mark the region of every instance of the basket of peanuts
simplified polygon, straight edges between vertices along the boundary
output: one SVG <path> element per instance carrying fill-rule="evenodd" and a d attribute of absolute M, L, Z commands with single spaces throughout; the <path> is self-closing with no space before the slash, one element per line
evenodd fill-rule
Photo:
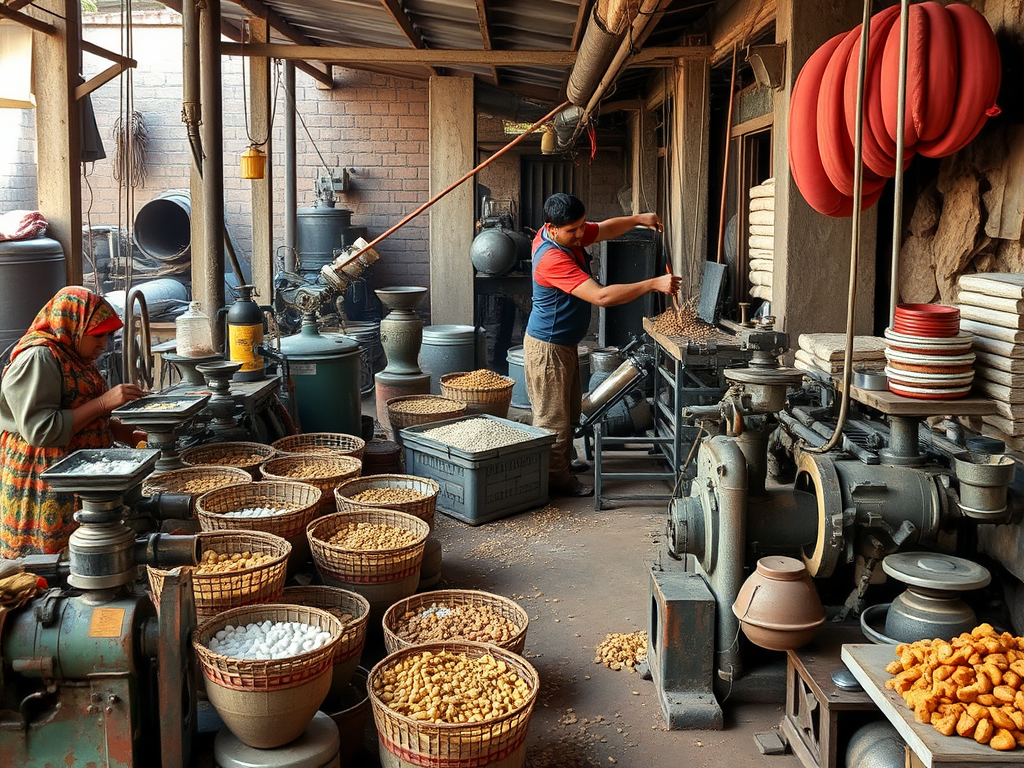
<path fill-rule="evenodd" d="M 379 739 L 382 764 L 392 766 L 425 766 L 464 765 L 504 767 L 524 765 L 526 736 L 540 681 L 535 668 L 523 658 L 507 650 L 483 643 L 448 641 L 408 647 L 386 657 L 371 670 L 367 684 Z"/>
<path fill-rule="evenodd" d="M 440 491 L 440 485 L 434 480 L 410 475 L 390 474 L 364 476 L 346 481 L 335 487 L 334 492 L 338 511 L 374 508 L 386 508 L 410 514 L 423 520 L 432 528 L 435 515 L 437 498 Z"/>
<path fill-rule="evenodd" d="M 456 418 L 465 414 L 467 409 L 466 402 L 446 397 L 422 394 L 401 396 L 388 399 L 386 403 L 388 418 L 397 440 L 399 429 L 426 423 Z"/>
<path fill-rule="evenodd" d="M 258 531 L 223 530 L 198 533 L 201 555 L 198 565 L 192 568 L 192 586 L 197 618 L 208 618 L 231 608 L 275 601 L 282 593 L 286 576 L 287 561 L 292 548 L 287 541 L 276 535 Z M 147 573 L 154 603 L 158 603 L 162 585 L 168 571 L 149 567 Z"/>
<path fill-rule="evenodd" d="M 194 466 L 152 474 L 143 482 L 143 495 L 149 496 L 159 493 L 187 494 L 197 496 L 212 490 L 251 483 L 253 479 L 250 473 L 241 468 L 228 466 Z"/>
<path fill-rule="evenodd" d="M 343 482 L 359 476 L 362 470 L 362 463 L 360 459 L 350 456 L 336 456 L 311 454 L 278 456 L 261 465 L 260 470 L 264 480 L 298 481 L 318 487 L 323 492 L 316 515 L 329 514 L 337 509 L 333 491 L 336 486 Z"/>
<path fill-rule="evenodd" d="M 895 645 L 896 660 L 887 665 L 886 671 L 893 676 L 884 685 L 899 694 L 913 711 L 917 722 L 931 725 L 942 735 L 965 737 L 1000 751 L 1010 751 L 1024 746 L 1024 639 L 1007 632 L 999 633 L 989 624 L 985 623 L 950 640 L 923 640 Z"/>
<path fill-rule="evenodd" d="M 519 654 L 523 654 L 529 621 L 528 613 L 517 603 L 502 596 L 482 591 L 454 589 L 419 593 L 399 601 L 390 607 L 383 617 L 384 641 L 389 654 L 416 644 L 449 640 L 460 640 L 489 643 Z"/>
<path fill-rule="evenodd" d="M 368 600 L 372 612 L 378 620 L 392 603 L 412 594 L 418 586 L 426 539 L 430 529 L 426 522 L 412 515 L 389 509 L 364 509 L 339 512 L 313 520 L 306 529 L 315 565 L 324 583 L 357 592 Z"/>
<path fill-rule="evenodd" d="M 304 455 L 311 454 L 325 456 L 349 456 L 361 460 L 367 442 L 360 437 L 342 433 L 317 432 L 315 433 L 302 433 L 278 439 L 272 444 L 279 455 Z"/>
<path fill-rule="evenodd" d="M 253 442 L 225 442 L 197 446 L 181 451 L 178 458 L 187 466 L 206 466 L 211 465 L 236 467 L 245 470 L 256 480 L 260 479 L 259 466 L 275 456 L 275 450 L 272 446 Z"/>
<path fill-rule="evenodd" d="M 507 416 L 515 383 L 514 379 L 506 377 L 485 368 L 470 372 L 445 374 L 439 377 L 441 392 L 444 397 L 467 403 L 467 414 L 485 413 L 502 418 Z"/>

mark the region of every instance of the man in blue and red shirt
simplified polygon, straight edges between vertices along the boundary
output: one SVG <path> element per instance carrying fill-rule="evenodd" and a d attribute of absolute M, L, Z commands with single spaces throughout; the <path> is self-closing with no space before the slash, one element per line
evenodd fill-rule
<path fill-rule="evenodd" d="M 592 306 L 614 306 L 627 303 L 650 292 L 677 293 L 680 278 L 666 275 L 634 283 L 602 286 L 590 275 L 589 257 L 584 248 L 596 242 L 616 238 L 638 225 L 661 229 L 661 219 L 654 213 L 612 218 L 598 223 L 586 221 L 585 206 L 577 197 L 557 192 L 544 203 L 545 224 L 533 241 L 533 288 L 532 309 L 524 340 L 524 364 L 527 388 L 533 409 L 533 425 L 553 431 L 557 436 L 549 460 L 549 487 L 551 495 L 590 496 L 594 490 L 571 475 L 572 429 L 579 420 L 582 396 L 577 347 L 589 330 Z"/>

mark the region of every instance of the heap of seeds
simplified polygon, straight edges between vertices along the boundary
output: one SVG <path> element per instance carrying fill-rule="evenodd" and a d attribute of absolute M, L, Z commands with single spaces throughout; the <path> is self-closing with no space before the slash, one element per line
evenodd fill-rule
<path fill-rule="evenodd" d="M 594 662 L 605 666 L 613 670 L 617 671 L 623 668 L 634 669 L 636 665 L 645 661 L 647 656 L 648 636 L 646 630 L 628 634 L 614 633 L 610 634 L 596 647 Z"/>
<path fill-rule="evenodd" d="M 351 470 L 332 461 L 322 458 L 310 458 L 300 463 L 296 463 L 291 466 L 275 470 L 272 474 L 284 477 L 307 479 L 320 479 L 333 477 Z"/>
<path fill-rule="evenodd" d="M 383 550 L 396 549 L 415 544 L 418 538 L 417 534 L 412 531 L 384 523 L 375 523 L 360 522 L 343 524 L 326 542 L 350 550 Z"/>
<path fill-rule="evenodd" d="M 208 491 L 215 490 L 240 484 L 239 480 L 233 477 L 222 476 L 206 477 L 199 477 L 187 480 L 179 486 L 167 486 L 162 483 L 162 479 L 158 476 L 151 476 L 147 482 L 146 489 L 149 494 L 158 492 L 177 493 L 191 495 L 199 495 Z"/>
<path fill-rule="evenodd" d="M 439 605 L 434 603 L 418 612 L 406 611 L 397 623 L 394 633 L 409 643 L 416 644 L 434 641 L 457 639 L 498 644 L 506 643 L 519 631 L 514 623 L 488 605 Z"/>
<path fill-rule="evenodd" d="M 424 414 L 445 413 L 464 410 L 464 404 L 458 401 L 440 397 L 425 397 L 417 399 L 402 400 L 388 405 L 392 410 L 403 413 Z"/>
<path fill-rule="evenodd" d="M 198 575 L 207 575 L 240 571 L 261 565 L 267 564 L 274 560 L 274 556 L 264 553 L 258 553 L 254 554 L 248 551 L 237 553 L 218 553 L 209 550 L 203 553 L 201 562 L 194 572 Z"/>
<path fill-rule="evenodd" d="M 422 436 L 446 445 L 469 452 L 475 452 L 495 449 L 533 439 L 534 435 L 501 422 L 480 417 L 448 424 L 423 431 Z"/>
<path fill-rule="evenodd" d="M 383 488 L 371 488 L 360 492 L 351 497 L 354 501 L 378 504 L 406 503 L 422 500 L 427 495 L 410 488 L 395 488 L 385 487 Z"/>
<path fill-rule="evenodd" d="M 446 386 L 454 390 L 501 390 L 509 388 L 515 384 L 513 380 L 486 369 L 481 369 L 468 373 L 454 374 L 444 382 Z"/>
<path fill-rule="evenodd" d="M 655 331 L 667 336 L 682 337 L 697 342 L 705 342 L 712 338 L 717 332 L 716 328 L 699 317 L 696 308 L 696 301 L 692 299 L 682 304 L 678 312 L 674 309 L 670 309 L 655 318 L 653 322 Z"/>
<path fill-rule="evenodd" d="M 255 453 L 235 452 L 221 454 L 210 454 L 204 464 L 213 464 L 240 467 L 250 466 L 259 464 L 266 460 L 266 458 Z"/>

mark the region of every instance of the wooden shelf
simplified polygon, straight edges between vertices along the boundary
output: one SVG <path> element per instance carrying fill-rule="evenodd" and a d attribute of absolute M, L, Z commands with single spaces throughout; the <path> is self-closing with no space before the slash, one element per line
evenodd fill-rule
<path fill-rule="evenodd" d="M 850 392 L 854 400 L 871 407 L 888 416 L 978 416 L 995 414 L 995 407 L 990 399 L 982 397 L 966 397 L 954 400 L 929 400 L 904 397 L 887 390 L 865 390 L 851 385 Z"/>

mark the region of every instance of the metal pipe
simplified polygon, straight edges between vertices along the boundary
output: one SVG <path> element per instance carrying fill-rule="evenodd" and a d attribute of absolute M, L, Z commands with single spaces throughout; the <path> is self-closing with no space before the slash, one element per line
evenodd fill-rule
<path fill-rule="evenodd" d="M 205 3 L 200 20 L 203 141 L 206 153 L 203 162 L 203 218 L 204 222 L 203 271 L 200 277 L 208 307 L 221 307 L 225 305 L 224 277 L 224 197 L 222 77 L 220 52 L 221 12 L 219 2 Z M 214 349 L 223 348 L 223 325 L 214 323 L 212 327 Z"/>
<path fill-rule="evenodd" d="M 202 152 L 200 131 L 201 117 L 200 32 L 199 12 L 197 6 L 198 0 L 184 0 L 181 7 L 183 44 L 183 95 L 182 120 L 185 124 L 193 161 L 200 174 L 202 170 Z"/>
<path fill-rule="evenodd" d="M 902 236 L 902 215 L 903 177 L 905 142 L 904 131 L 909 27 L 909 0 L 901 0 L 900 29 L 899 70 L 897 112 L 896 167 L 894 189 L 894 200 L 890 278 L 890 302 L 889 323 L 891 327 L 894 323 L 895 308 L 898 302 L 900 248 Z"/>
<path fill-rule="evenodd" d="M 284 142 L 285 202 L 284 224 L 285 228 L 285 241 L 284 270 L 293 273 L 296 267 L 297 227 L 297 174 L 296 141 L 295 66 L 293 61 L 289 60 L 284 63 L 285 93 L 286 98 L 284 122 L 285 132 Z"/>

